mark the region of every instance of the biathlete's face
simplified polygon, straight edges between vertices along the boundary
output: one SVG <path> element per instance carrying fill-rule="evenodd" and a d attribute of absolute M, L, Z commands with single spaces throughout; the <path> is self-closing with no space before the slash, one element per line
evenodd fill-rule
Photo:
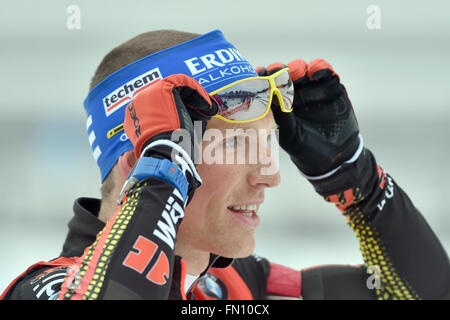
<path fill-rule="evenodd" d="M 264 193 L 266 188 L 278 185 L 280 181 L 277 160 L 279 154 L 272 149 L 278 145 L 274 135 L 275 122 L 271 110 L 265 117 L 256 121 L 242 124 L 232 124 L 219 119 L 212 119 L 208 122 L 207 129 L 203 137 L 202 150 L 202 162 L 197 164 L 197 169 L 203 181 L 203 185 L 196 191 L 192 200 L 186 209 L 185 216 L 179 230 L 178 240 L 194 248 L 217 254 L 226 257 L 244 257 L 249 255 L 253 252 L 255 244 L 254 234 L 260 219 L 258 211 L 264 200 Z"/>

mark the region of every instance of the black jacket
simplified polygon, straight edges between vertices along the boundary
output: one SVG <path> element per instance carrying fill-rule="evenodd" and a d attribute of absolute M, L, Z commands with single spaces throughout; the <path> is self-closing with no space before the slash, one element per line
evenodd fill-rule
<path fill-rule="evenodd" d="M 297 270 L 279 265 L 256 255 L 234 260 L 211 255 L 210 266 L 190 288 L 185 288 L 186 265 L 182 258 L 174 255 L 173 242 L 183 215 L 183 203 L 175 194 L 172 186 L 162 180 L 149 178 L 136 185 L 129 193 L 127 199 L 107 225 L 96 218 L 100 207 L 100 200 L 85 198 L 76 199 L 74 206 L 75 215 L 69 223 L 69 232 L 60 257 L 49 262 L 41 262 L 32 266 L 10 284 L 2 295 L 2 299 L 268 299 L 275 297 L 314 299 L 450 299 L 450 264 L 446 252 L 422 216 L 404 192 L 395 182 L 376 162 L 370 151 L 365 149 L 355 163 L 346 165 L 331 177 L 318 181 L 311 181 L 316 191 L 328 201 L 334 203 L 345 217 L 358 238 L 364 263 L 360 266 L 323 266 Z M 151 215 L 147 212 L 160 213 Z"/>

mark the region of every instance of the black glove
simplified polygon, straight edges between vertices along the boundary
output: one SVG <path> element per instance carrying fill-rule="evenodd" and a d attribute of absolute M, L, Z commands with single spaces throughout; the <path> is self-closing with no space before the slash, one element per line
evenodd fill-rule
<path fill-rule="evenodd" d="M 338 76 L 327 62 L 321 59 L 314 60 L 308 64 L 302 60 L 298 59 L 287 64 L 294 86 L 293 112 L 289 113 L 282 112 L 276 98 L 273 100 L 271 108 L 273 112 L 275 120 L 279 127 L 279 142 L 281 146 L 290 156 L 292 160 L 302 173 L 310 177 L 317 177 L 325 174 L 337 168 L 354 156 L 360 144 L 358 124 L 350 101 L 344 87 L 340 82 Z M 261 75 L 269 75 L 286 66 L 280 63 L 275 63 L 266 68 L 257 68 L 257 72 Z"/>

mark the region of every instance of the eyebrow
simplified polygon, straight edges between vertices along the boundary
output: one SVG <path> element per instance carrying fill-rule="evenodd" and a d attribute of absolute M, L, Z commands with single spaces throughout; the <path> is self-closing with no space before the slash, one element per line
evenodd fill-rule
<path fill-rule="evenodd" d="M 232 123 L 231 126 L 231 128 L 220 128 L 221 131 L 225 131 L 227 129 L 239 129 L 239 128 L 244 130 L 251 129 L 256 129 L 256 128 L 249 126 L 246 125 L 241 123 Z M 275 130 L 279 129 L 279 128 L 278 124 L 274 121 L 272 123 L 271 130 Z"/>

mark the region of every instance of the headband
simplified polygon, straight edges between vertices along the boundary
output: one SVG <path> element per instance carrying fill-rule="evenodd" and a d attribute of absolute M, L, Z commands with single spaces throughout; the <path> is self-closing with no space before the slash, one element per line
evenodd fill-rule
<path fill-rule="evenodd" d="M 133 98 L 136 94 L 167 76 L 174 74 L 185 74 L 197 80 L 205 89 L 209 93 L 236 81 L 250 77 L 258 76 L 254 69 L 244 57 L 238 52 L 234 46 L 225 39 L 221 31 L 215 30 L 191 40 L 147 56 L 130 64 L 111 74 L 91 90 L 84 102 L 87 119 L 86 123 L 89 141 L 95 159 L 100 169 L 102 182 L 122 154 L 134 147 L 123 130 L 122 126 L 125 114 L 124 108 Z"/>

